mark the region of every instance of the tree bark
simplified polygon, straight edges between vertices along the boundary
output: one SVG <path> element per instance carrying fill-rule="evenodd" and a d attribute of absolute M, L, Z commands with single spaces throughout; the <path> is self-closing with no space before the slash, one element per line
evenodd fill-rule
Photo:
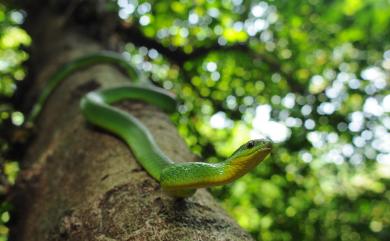
<path fill-rule="evenodd" d="M 101 241 L 128 240 L 252 240 L 221 208 L 206 190 L 198 190 L 193 197 L 183 200 L 175 199 L 163 193 L 158 183 L 142 169 L 132 155 L 130 150 L 121 140 L 110 134 L 88 125 L 80 113 L 79 106 L 80 97 L 92 89 L 117 85 L 130 82 L 116 67 L 105 65 L 98 65 L 76 73 L 62 82 L 47 102 L 37 124 L 36 136 L 29 146 L 22 164 L 22 170 L 17 183 L 14 200 L 15 211 L 14 222 L 11 228 L 11 240 L 18 241 L 71 240 L 97 240 Z M 29 72 L 31 84 L 26 99 L 30 102 L 37 96 L 51 74 L 55 72 L 61 64 L 68 62 L 76 57 L 105 48 L 102 44 L 86 35 L 75 26 L 64 25 L 62 17 L 41 10 L 40 14 L 28 19 L 28 30 L 33 40 L 30 59 Z M 139 102 L 124 102 L 120 106 L 139 118 L 151 131 L 162 150 L 176 162 L 192 161 L 196 159 L 190 152 L 167 116 L 156 108 Z"/>

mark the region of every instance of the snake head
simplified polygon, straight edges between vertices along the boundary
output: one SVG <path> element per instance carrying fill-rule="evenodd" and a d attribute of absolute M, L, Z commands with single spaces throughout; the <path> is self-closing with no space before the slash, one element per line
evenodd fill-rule
<path fill-rule="evenodd" d="M 235 151 L 228 159 L 224 165 L 225 167 L 225 171 L 229 177 L 228 180 L 230 181 L 234 180 L 248 172 L 256 166 L 266 158 L 272 149 L 272 141 L 268 139 L 258 139 L 252 140 L 244 144 Z"/>
<path fill-rule="evenodd" d="M 272 144 L 273 144 L 271 140 L 264 138 L 262 139 L 257 139 L 251 140 L 241 146 L 233 153 L 229 159 L 238 159 L 246 157 L 251 157 L 254 155 L 260 155 L 265 157 L 268 153 L 269 154 L 272 149 Z"/>

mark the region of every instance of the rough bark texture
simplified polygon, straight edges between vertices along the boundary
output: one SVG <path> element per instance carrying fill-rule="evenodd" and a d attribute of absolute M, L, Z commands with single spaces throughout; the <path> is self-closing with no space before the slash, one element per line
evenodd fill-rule
<path fill-rule="evenodd" d="M 252 240 L 219 206 L 207 191 L 199 190 L 193 197 L 183 200 L 175 200 L 162 192 L 158 183 L 147 174 L 137 163 L 128 147 L 116 137 L 92 127 L 86 123 L 79 111 L 79 100 L 82 95 L 95 88 L 112 86 L 130 81 L 113 66 L 99 65 L 76 73 L 62 83 L 48 101 L 38 121 L 37 134 L 30 146 L 23 162 L 23 169 L 18 181 L 15 201 L 16 221 L 11 230 L 11 240 L 18 241 L 71 240 L 97 240 L 101 241 L 130 240 Z M 76 29 L 63 27 L 61 18 L 42 13 L 29 22 L 29 30 L 33 40 L 31 55 L 30 73 L 34 76 L 29 97 L 36 96 L 49 77 L 60 65 L 74 58 L 104 48 L 100 44 L 84 35 Z M 139 118 L 151 130 L 162 150 L 176 162 L 195 160 L 167 116 L 155 108 L 142 103 L 128 102 L 120 105 Z"/>

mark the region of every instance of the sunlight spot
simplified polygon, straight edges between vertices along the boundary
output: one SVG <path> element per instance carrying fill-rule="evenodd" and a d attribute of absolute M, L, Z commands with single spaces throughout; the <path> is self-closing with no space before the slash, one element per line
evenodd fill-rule
<path fill-rule="evenodd" d="M 151 4 L 147 2 L 144 3 L 138 6 L 137 11 L 139 14 L 143 15 L 149 12 L 150 12 L 151 8 Z"/>
<path fill-rule="evenodd" d="M 348 83 L 348 86 L 352 89 L 358 89 L 360 86 L 360 80 L 359 80 L 355 78 L 351 79 Z"/>
<path fill-rule="evenodd" d="M 331 87 L 327 88 L 325 92 L 328 97 L 331 98 L 335 98 L 339 96 L 343 91 L 343 84 L 341 82 L 337 81 L 337 82 L 335 81 L 332 85 Z"/>
<path fill-rule="evenodd" d="M 219 25 L 218 25 L 214 27 L 214 32 L 216 35 L 220 35 L 223 34 L 223 28 Z"/>
<path fill-rule="evenodd" d="M 382 223 L 383 222 L 378 221 L 374 221 L 374 220 L 370 222 L 370 229 L 374 232 L 378 232 L 382 231 L 383 226 Z"/>
<path fill-rule="evenodd" d="M 251 23 L 247 24 L 246 22 L 245 28 L 246 26 L 246 31 L 250 36 L 254 36 L 257 32 L 253 24 Z"/>
<path fill-rule="evenodd" d="M 150 72 L 152 70 L 153 66 L 150 62 L 145 62 L 143 63 L 142 64 L 142 69 L 146 71 L 146 72 Z"/>
<path fill-rule="evenodd" d="M 244 25 L 242 22 L 236 22 L 233 24 L 233 28 L 237 31 L 239 32 L 240 31 L 243 29 Z"/>
<path fill-rule="evenodd" d="M 5 211 L 7 212 L 3 212 L 1 215 L 1 220 L 3 223 L 7 223 L 10 219 L 10 215 L 9 212 Z"/>
<path fill-rule="evenodd" d="M 276 95 L 275 95 L 271 97 L 271 102 L 276 105 L 279 104 L 280 104 L 281 100 L 280 96 Z"/>
<path fill-rule="evenodd" d="M 314 75 L 310 80 L 309 89 L 311 93 L 318 93 L 322 91 L 326 86 L 326 82 L 324 78 L 320 75 Z"/>
<path fill-rule="evenodd" d="M 267 9 L 268 5 L 268 4 L 264 2 L 260 2 L 260 3 L 252 7 L 251 12 L 254 17 L 259 17 L 263 16 Z"/>
<path fill-rule="evenodd" d="M 230 96 L 227 97 L 226 100 L 227 107 L 230 109 L 235 109 L 237 106 L 237 101 L 235 96 L 230 95 Z"/>
<path fill-rule="evenodd" d="M 23 124 L 24 120 L 24 115 L 20 112 L 16 111 L 18 112 L 13 112 L 11 116 L 12 122 L 14 125 L 19 126 Z"/>
<path fill-rule="evenodd" d="M 118 5 L 123 8 L 124 7 L 125 7 L 129 4 L 128 0 L 118 0 Z"/>
<path fill-rule="evenodd" d="M 285 107 L 290 109 L 294 107 L 295 105 L 295 95 L 291 93 L 288 94 L 283 98 L 282 103 L 284 107 L 285 105 Z"/>
<path fill-rule="evenodd" d="M 382 63 L 382 67 L 387 70 L 390 70 L 390 61 L 388 58 L 386 61 L 385 59 Z"/>
<path fill-rule="evenodd" d="M 353 144 L 357 147 L 363 147 L 366 143 L 365 139 L 360 136 L 357 136 L 353 137 Z"/>
<path fill-rule="evenodd" d="M 372 147 L 381 152 L 390 152 L 390 133 L 386 132 L 382 133 L 380 134 L 382 135 L 377 135 L 372 143 Z"/>
<path fill-rule="evenodd" d="M 269 105 L 259 105 L 256 109 L 256 116 L 255 118 L 259 121 L 264 122 L 269 120 L 270 118 L 271 106 Z"/>
<path fill-rule="evenodd" d="M 206 67 L 207 71 L 212 72 L 216 71 L 217 69 L 217 64 L 214 62 L 208 62 L 206 65 Z"/>
<path fill-rule="evenodd" d="M 11 11 L 10 16 L 13 21 L 18 24 L 22 24 L 23 22 L 25 17 L 24 16 L 20 11 Z"/>
<path fill-rule="evenodd" d="M 300 127 L 302 124 L 302 120 L 298 118 L 290 117 L 288 117 L 285 121 L 286 126 L 291 127 Z"/>
<path fill-rule="evenodd" d="M 188 37 L 189 33 L 188 29 L 186 28 L 181 28 L 179 32 L 181 37 L 186 38 Z"/>
<path fill-rule="evenodd" d="M 327 136 L 327 141 L 330 143 L 335 143 L 337 142 L 339 138 L 337 134 L 338 133 L 333 132 L 331 134 L 330 132 Z"/>
<path fill-rule="evenodd" d="M 335 110 L 336 109 L 334 104 L 329 102 L 323 102 L 325 103 L 321 103 L 318 108 L 318 113 L 322 115 L 324 114 L 328 115 L 332 114 Z"/>
<path fill-rule="evenodd" d="M 210 8 L 207 12 L 209 16 L 214 17 L 212 18 L 216 18 L 218 17 L 220 13 L 218 9 L 216 8 Z"/>
<path fill-rule="evenodd" d="M 143 61 L 143 57 L 141 55 L 137 54 L 135 54 L 134 56 L 133 54 L 132 60 L 136 65 L 141 64 Z"/>
<path fill-rule="evenodd" d="M 345 160 L 344 161 L 344 157 L 336 150 L 335 149 L 331 150 L 327 153 L 325 159 L 326 157 L 326 161 L 329 161 L 334 163 L 338 165 L 343 164 Z"/>
<path fill-rule="evenodd" d="M 314 129 L 315 126 L 315 122 L 311 119 L 307 119 L 304 123 L 305 128 L 309 130 Z"/>
<path fill-rule="evenodd" d="M 150 17 L 146 15 L 144 15 L 139 19 L 139 23 L 143 26 L 145 26 L 149 24 L 150 22 Z"/>
<path fill-rule="evenodd" d="M 267 28 L 268 26 L 267 22 L 265 20 L 261 19 L 257 19 L 254 23 L 255 30 L 258 31 L 258 32 L 263 30 Z"/>
<path fill-rule="evenodd" d="M 313 158 L 312 159 L 312 155 L 308 152 L 303 152 L 301 155 L 302 160 L 306 163 L 307 163 L 311 162 Z"/>
<path fill-rule="evenodd" d="M 157 33 L 157 37 L 160 39 L 167 38 L 169 36 L 170 32 L 168 29 L 164 28 L 160 29 Z"/>
<path fill-rule="evenodd" d="M 364 112 L 375 116 L 381 116 L 383 113 L 383 109 L 381 105 L 379 105 L 378 101 L 374 98 L 372 97 L 368 97 L 370 98 L 367 98 L 363 106 L 363 108 Z"/>
<path fill-rule="evenodd" d="M 355 165 L 359 165 L 363 162 L 363 158 L 362 155 L 358 154 L 353 154 L 351 158 L 350 157 L 350 162 Z"/>
<path fill-rule="evenodd" d="M 262 122 L 256 122 L 256 120 L 253 121 L 253 126 L 261 133 L 268 137 L 273 141 L 277 143 L 283 142 L 284 141 L 289 137 L 291 133 L 290 129 L 285 126 L 284 124 L 274 121 L 270 121 L 261 123 Z"/>
<path fill-rule="evenodd" d="M 150 49 L 148 52 L 148 56 L 152 59 L 156 59 L 158 56 L 158 51 L 154 49 Z"/>
<path fill-rule="evenodd" d="M 135 10 L 135 5 L 131 3 L 130 3 L 126 0 L 118 0 L 118 4 L 121 9 L 120 9 L 118 13 L 119 17 L 123 19 L 127 19 Z"/>
<path fill-rule="evenodd" d="M 214 81 L 218 81 L 220 78 L 220 73 L 215 71 L 216 72 L 212 72 L 211 75 L 211 79 Z"/>
<path fill-rule="evenodd" d="M 378 67 L 370 67 L 363 70 L 361 74 L 362 78 L 368 80 L 372 82 L 376 88 L 381 89 L 385 88 L 387 84 L 386 83 L 386 76 L 384 72 Z"/>
<path fill-rule="evenodd" d="M 188 19 L 189 23 L 194 25 L 198 23 L 199 19 L 199 16 L 195 13 L 190 13 Z"/>
<path fill-rule="evenodd" d="M 344 146 L 343 144 L 342 150 L 342 154 L 347 157 L 349 157 L 354 153 L 354 149 L 352 145 L 350 144 L 345 144 Z"/>
<path fill-rule="evenodd" d="M 269 13 L 267 17 L 267 21 L 272 24 L 273 23 L 275 23 L 278 19 L 278 15 L 275 10 L 275 9 L 270 8 L 273 10 L 273 11 Z"/>
<path fill-rule="evenodd" d="M 386 50 L 383 55 L 384 59 L 386 59 L 390 60 L 390 50 Z"/>
<path fill-rule="evenodd" d="M 222 36 L 218 38 L 218 44 L 222 46 L 223 46 L 227 44 L 227 40 Z"/>
<path fill-rule="evenodd" d="M 361 135 L 362 135 L 362 137 L 366 140 L 371 140 L 373 137 L 373 132 L 369 130 L 364 130 Z"/>
<path fill-rule="evenodd" d="M 360 131 L 363 127 L 364 121 L 364 117 L 362 112 L 360 112 L 356 111 L 358 112 L 354 112 L 350 115 L 350 119 L 351 121 L 348 125 L 349 130 L 355 132 L 356 132 Z"/>
<path fill-rule="evenodd" d="M 390 94 L 389 94 L 385 96 L 382 101 L 382 106 L 384 111 L 386 112 L 390 112 Z"/>
<path fill-rule="evenodd" d="M 273 33 L 271 31 L 267 30 L 265 31 L 263 31 L 260 36 L 260 39 L 264 42 L 271 43 L 271 42 L 273 39 Z"/>
<path fill-rule="evenodd" d="M 10 65 L 9 61 L 5 61 L 0 59 L 0 71 L 2 71 L 6 70 L 9 66 Z"/>
<path fill-rule="evenodd" d="M 386 154 L 379 154 L 377 157 L 377 159 L 378 163 L 386 165 L 390 165 L 390 153 Z"/>
<path fill-rule="evenodd" d="M 314 132 L 309 132 L 307 135 L 307 139 L 310 141 L 313 146 L 318 148 L 323 146 L 324 145 L 324 141 L 322 136 L 321 133 L 320 133 L 316 131 L 312 131 Z"/>
<path fill-rule="evenodd" d="M 270 120 L 271 107 L 270 105 L 259 105 L 256 109 L 256 115 L 252 122 L 252 124 L 255 130 L 259 132 L 259 134 L 263 135 L 268 137 L 275 142 L 282 142 L 286 140 L 290 135 L 291 133 L 290 129 L 286 127 L 286 125 L 280 122 L 278 122 Z"/>
<path fill-rule="evenodd" d="M 308 104 L 304 105 L 301 109 L 301 113 L 305 116 L 309 115 L 312 111 L 312 107 L 309 105 Z"/>
<path fill-rule="evenodd" d="M 288 49 L 283 49 L 280 53 L 281 57 L 285 59 L 287 59 L 291 57 L 292 55 L 292 51 Z"/>
<path fill-rule="evenodd" d="M 220 129 L 228 127 L 232 125 L 232 121 L 227 118 L 225 113 L 220 111 L 211 116 L 210 120 L 210 124 L 212 128 Z"/>
<path fill-rule="evenodd" d="M 376 79 L 381 77 L 382 75 L 382 74 L 381 70 L 377 67 L 369 67 L 362 71 L 361 76 L 364 77 L 362 78 L 367 80 L 374 81 Z"/>
<path fill-rule="evenodd" d="M 164 81 L 163 83 L 163 87 L 166 89 L 172 89 L 173 87 L 173 83 L 170 81 Z"/>

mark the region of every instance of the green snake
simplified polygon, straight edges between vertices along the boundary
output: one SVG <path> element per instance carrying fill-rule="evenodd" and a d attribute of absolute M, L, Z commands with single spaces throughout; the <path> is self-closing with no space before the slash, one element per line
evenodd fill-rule
<path fill-rule="evenodd" d="M 135 68 L 131 65 L 119 54 L 111 52 L 97 52 L 74 60 L 62 66 L 48 81 L 37 101 L 34 105 L 27 121 L 33 123 L 41 111 L 47 99 L 62 80 L 70 76 L 74 72 L 98 64 L 113 64 L 118 65 L 126 70 L 130 78 L 135 84 L 92 91 L 83 96 L 80 102 L 81 112 L 88 122 L 120 137 L 130 148 L 136 159 L 151 176 L 159 182 L 163 190 L 174 197 L 188 197 L 195 193 L 196 189 L 229 183 L 242 176 L 259 164 L 270 152 L 272 148 L 272 142 L 267 139 L 252 140 L 242 145 L 227 159 L 218 163 L 189 162 L 183 163 L 175 163 L 167 156 L 161 150 L 150 132 L 139 120 L 129 113 L 110 105 L 123 100 L 140 100 L 156 106 L 169 113 L 175 112 L 176 106 L 176 101 L 172 94 L 165 90 L 142 80 Z"/>

